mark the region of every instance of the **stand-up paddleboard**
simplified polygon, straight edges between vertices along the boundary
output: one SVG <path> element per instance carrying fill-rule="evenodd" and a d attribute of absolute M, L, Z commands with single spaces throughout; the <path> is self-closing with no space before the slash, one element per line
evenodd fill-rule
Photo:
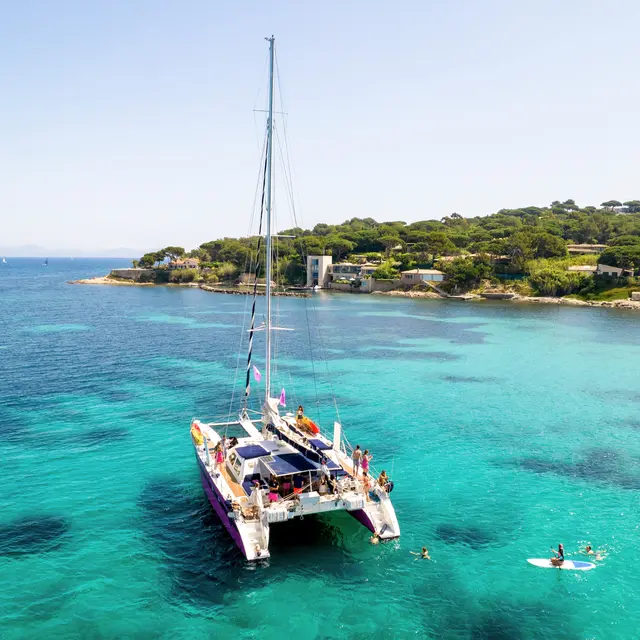
<path fill-rule="evenodd" d="M 535 566 L 542 568 L 554 568 L 566 570 L 587 571 L 596 568 L 595 564 L 589 562 L 573 560 L 566 560 L 560 565 L 553 564 L 550 559 L 527 559 L 527 562 Z"/>

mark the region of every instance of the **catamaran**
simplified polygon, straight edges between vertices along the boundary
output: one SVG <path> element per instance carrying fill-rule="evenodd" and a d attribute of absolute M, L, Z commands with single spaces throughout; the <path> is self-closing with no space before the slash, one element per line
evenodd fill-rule
<path fill-rule="evenodd" d="M 285 405 L 284 388 L 279 397 L 272 397 L 272 332 L 281 329 L 272 325 L 272 179 L 274 88 L 274 55 L 275 41 L 273 37 L 265 39 L 269 42 L 269 90 L 263 190 L 261 213 L 264 218 L 266 310 L 264 324 L 255 325 L 259 265 L 256 259 L 249 337 L 244 401 L 236 420 L 208 423 L 196 418 L 191 421 L 190 431 L 204 492 L 228 532 L 248 561 L 269 558 L 270 526 L 312 514 L 346 511 L 382 540 L 400 537 L 400 528 L 390 496 L 392 484 L 383 479 L 377 481 L 359 468 L 354 468 L 352 450 L 343 436 L 341 424 L 335 421 L 331 438 L 326 435 L 307 416 L 279 411 Z M 265 361 L 265 392 L 262 410 L 252 418 L 247 403 L 251 386 L 251 374 L 258 371 L 252 363 L 253 338 L 257 332 L 264 332 L 266 346 Z M 229 428 L 239 429 L 240 437 L 226 438 Z"/>

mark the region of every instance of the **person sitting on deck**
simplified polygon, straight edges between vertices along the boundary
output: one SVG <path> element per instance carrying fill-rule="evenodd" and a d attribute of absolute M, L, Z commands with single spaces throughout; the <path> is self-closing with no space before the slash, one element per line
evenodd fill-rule
<path fill-rule="evenodd" d="M 238 445 L 238 441 L 237 437 L 234 436 L 230 438 L 228 446 L 229 449 L 234 447 Z"/>
<path fill-rule="evenodd" d="M 321 471 L 323 475 L 326 479 L 328 486 L 332 493 L 336 493 L 337 489 L 336 485 L 335 480 L 331 475 L 330 471 L 327 464 L 327 459 L 323 457 L 321 464 Z"/>
<path fill-rule="evenodd" d="M 385 470 L 382 470 L 378 478 L 378 485 L 382 488 L 386 490 L 386 487 L 389 481 L 389 479 L 387 475 Z"/>
<path fill-rule="evenodd" d="M 292 486 L 291 480 L 291 476 L 285 476 L 283 479 L 281 487 L 282 491 L 282 497 L 284 498 L 288 496 L 291 492 Z"/>
<path fill-rule="evenodd" d="M 327 494 L 328 490 L 327 481 L 325 476 L 323 474 L 320 479 L 318 487 L 318 494 L 322 496 Z"/>
<path fill-rule="evenodd" d="M 275 476 L 272 476 L 269 482 L 269 502 L 278 502 L 279 498 L 279 484 Z"/>

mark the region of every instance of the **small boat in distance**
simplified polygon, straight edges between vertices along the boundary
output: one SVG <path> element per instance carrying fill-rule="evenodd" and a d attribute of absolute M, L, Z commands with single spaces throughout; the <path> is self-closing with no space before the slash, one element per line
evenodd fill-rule
<path fill-rule="evenodd" d="M 48 263 L 48 258 L 45 258 L 45 260 L 43 264 L 43 266 L 48 266 L 49 262 Z"/>
<path fill-rule="evenodd" d="M 4 264 L 8 263 L 7 262 L 5 257 L 2 257 L 2 263 Z"/>
<path fill-rule="evenodd" d="M 377 481 L 359 466 L 354 467 L 351 447 L 342 433 L 342 425 L 336 421 L 330 438 L 300 410 L 297 414 L 279 411 L 286 406 L 285 389 L 276 397 L 272 397 L 272 360 L 276 356 L 272 343 L 272 332 L 291 329 L 272 325 L 272 269 L 275 262 L 272 230 L 272 162 L 274 73 L 274 37 L 269 41 L 269 104 L 264 162 L 262 205 L 260 209 L 260 232 L 253 269 L 253 303 L 248 322 L 248 353 L 243 400 L 236 418 L 218 422 L 205 422 L 194 418 L 189 427 L 202 485 L 207 498 L 235 543 L 249 562 L 269 558 L 270 525 L 310 515 L 344 510 L 384 541 L 400 537 L 400 528 L 390 497 L 393 484 L 383 473 Z M 260 411 L 251 412 L 248 405 L 252 371 L 256 381 L 260 383 L 262 375 L 252 363 L 253 338 L 260 334 L 264 337 L 266 350 L 264 400 Z M 256 326 L 256 307 L 259 276 L 261 272 L 260 256 L 264 256 L 265 321 Z M 227 438 L 229 428 L 245 435 Z M 363 466 L 368 470 L 368 457 Z M 260 250 L 264 238 L 265 248 Z"/>

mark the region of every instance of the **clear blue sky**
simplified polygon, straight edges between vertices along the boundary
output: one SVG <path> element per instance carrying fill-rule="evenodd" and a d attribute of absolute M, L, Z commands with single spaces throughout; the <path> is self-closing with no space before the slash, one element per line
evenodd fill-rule
<path fill-rule="evenodd" d="M 119 247 L 150 248 L 177 243 L 189 248 L 212 238 L 247 233 L 259 163 L 257 136 L 263 117 L 252 109 L 264 107 L 268 34 L 275 34 L 299 214 L 303 226 L 369 216 L 382 220 L 439 218 L 454 211 L 467 215 L 483 215 L 499 209 L 573 198 L 580 204 L 599 204 L 602 200 L 640 198 L 637 155 L 640 148 L 640 38 L 640 3 L 635 0 L 527 0 L 303 1 L 123 0 L 24 0 L 3 3 L 0 19 L 0 246 L 38 244 L 53 250 L 80 246 L 97 250 Z M 281 200 L 279 227 L 291 225 Z"/>

